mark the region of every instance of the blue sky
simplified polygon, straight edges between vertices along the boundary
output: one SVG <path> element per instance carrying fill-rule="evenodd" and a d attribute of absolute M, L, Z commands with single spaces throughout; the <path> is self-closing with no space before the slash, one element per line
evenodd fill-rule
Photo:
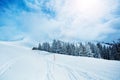
<path fill-rule="evenodd" d="M 20 40 L 25 39 L 33 41 L 44 41 L 48 40 L 57 39 L 69 41 L 111 41 L 120 38 L 120 0 L 0 0 L 0 40 L 5 41 L 9 41 Z"/>

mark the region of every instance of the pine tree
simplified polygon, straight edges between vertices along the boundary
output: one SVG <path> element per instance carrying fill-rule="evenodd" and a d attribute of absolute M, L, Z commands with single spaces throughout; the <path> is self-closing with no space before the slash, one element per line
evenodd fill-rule
<path fill-rule="evenodd" d="M 53 40 L 51 51 L 54 53 L 57 53 L 57 50 L 56 52 L 57 48 L 57 41 L 55 40 Z"/>
<path fill-rule="evenodd" d="M 72 55 L 71 52 L 72 51 L 69 43 L 67 43 L 66 46 L 66 54 L 71 55 Z"/>
<path fill-rule="evenodd" d="M 81 54 L 79 55 L 83 56 L 87 56 L 87 51 L 85 46 L 83 44 Z"/>
<path fill-rule="evenodd" d="M 61 53 L 62 49 L 61 51 L 62 47 L 62 42 L 58 40 L 56 42 L 56 53 Z"/>
<path fill-rule="evenodd" d="M 113 55 L 115 60 L 120 60 L 120 38 L 117 42 L 114 42 L 113 46 L 112 44 L 112 49 L 115 51 L 111 54 Z"/>
<path fill-rule="evenodd" d="M 60 44 L 62 45 L 60 53 L 63 54 L 67 54 L 67 46 L 66 48 L 67 44 L 63 42 Z"/>
<path fill-rule="evenodd" d="M 97 58 L 101 58 L 100 50 L 99 50 L 98 46 L 94 45 L 94 57 Z"/>
<path fill-rule="evenodd" d="M 48 42 L 44 42 L 42 45 L 42 50 L 50 52 L 50 44 Z"/>
<path fill-rule="evenodd" d="M 91 43 L 89 41 L 89 43 L 91 50 L 92 54 L 93 52 L 93 57 L 97 58 L 101 58 L 100 50 L 99 50 L 98 46 L 93 43 Z"/>
<path fill-rule="evenodd" d="M 83 49 L 84 45 L 81 43 L 79 43 L 78 50 L 78 55 L 81 56 L 84 50 L 83 51 L 84 47 Z"/>
<path fill-rule="evenodd" d="M 75 46 L 74 53 L 75 56 L 80 56 L 79 53 L 80 51 L 79 44 L 75 44 L 77 45 L 73 45 Z"/>
<path fill-rule="evenodd" d="M 87 42 L 85 45 L 86 51 L 87 56 L 89 57 L 93 57 L 93 54 L 90 48 L 90 46 Z"/>
<path fill-rule="evenodd" d="M 97 46 L 99 50 L 99 52 L 101 56 L 101 58 L 104 58 L 104 51 L 102 46 L 101 43 L 97 43 Z"/>
<path fill-rule="evenodd" d="M 40 43 L 39 42 L 38 49 L 38 50 L 42 50 L 42 47 Z"/>

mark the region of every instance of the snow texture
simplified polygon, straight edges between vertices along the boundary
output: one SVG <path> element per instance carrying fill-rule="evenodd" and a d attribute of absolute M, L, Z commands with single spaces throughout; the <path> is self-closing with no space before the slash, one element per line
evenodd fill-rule
<path fill-rule="evenodd" d="M 13 44 L 5 42 L 0 42 L 0 80 L 120 80 L 120 62 L 118 61 L 111 61 L 107 60 L 90 58 L 84 57 L 79 57 L 64 55 L 57 54 L 45 52 L 43 51 L 33 51 L 30 49 L 25 47 L 13 45 Z"/>

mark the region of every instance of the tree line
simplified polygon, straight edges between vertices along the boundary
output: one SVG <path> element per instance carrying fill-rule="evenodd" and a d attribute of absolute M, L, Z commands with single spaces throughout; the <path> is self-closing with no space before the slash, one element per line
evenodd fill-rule
<path fill-rule="evenodd" d="M 48 42 L 39 43 L 38 47 L 33 47 L 33 50 L 40 50 L 54 53 L 63 54 L 77 56 L 83 56 L 88 57 L 101 58 L 111 60 L 120 60 L 120 40 L 116 41 L 118 42 L 108 43 L 104 43 L 104 44 L 99 42 L 95 43 L 89 42 L 83 43 L 81 42 L 77 43 L 73 43 L 65 42 L 58 40 L 53 40 L 52 44 L 51 44 Z"/>

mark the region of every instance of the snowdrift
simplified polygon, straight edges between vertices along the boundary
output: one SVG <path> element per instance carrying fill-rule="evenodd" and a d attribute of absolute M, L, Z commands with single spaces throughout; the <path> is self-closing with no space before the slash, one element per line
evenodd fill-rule
<path fill-rule="evenodd" d="M 0 42 L 0 80 L 120 80 L 120 62 L 118 61 L 111 61 L 107 60 L 90 58 L 84 57 L 79 57 L 64 55 L 57 54 L 40 51 L 33 51 L 30 49 L 25 47 L 14 45 L 10 43 L 4 42 Z"/>

